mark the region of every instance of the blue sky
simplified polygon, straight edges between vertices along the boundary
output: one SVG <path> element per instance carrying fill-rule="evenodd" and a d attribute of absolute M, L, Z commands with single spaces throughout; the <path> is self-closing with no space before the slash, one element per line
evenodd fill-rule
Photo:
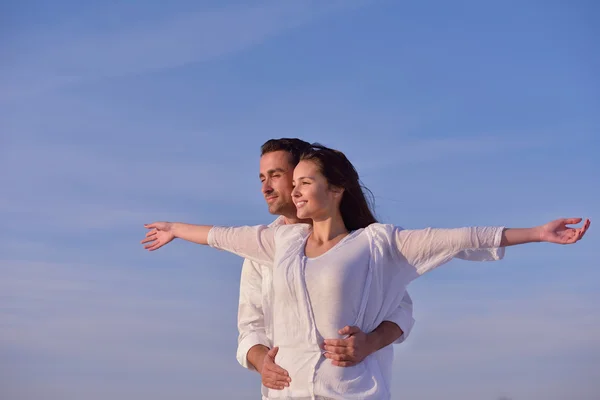
<path fill-rule="evenodd" d="M 235 360 L 237 305 L 241 259 L 215 250 L 176 242 L 153 254 L 142 251 L 143 223 L 159 219 L 211 224 L 257 224 L 271 221 L 259 191 L 258 158 L 260 144 L 272 137 L 298 137 L 336 147 L 348 155 L 375 196 L 379 219 L 409 228 L 477 225 L 531 226 L 562 216 L 600 217 L 600 138 L 600 50 L 597 43 L 599 6 L 592 1 L 450 2 L 398 2 L 386 1 L 191 2 L 147 2 L 142 6 L 119 2 L 25 1 L 3 6 L 0 49 L 1 213 L 4 228 L 0 233 L 0 390 L 3 399 L 131 399 L 259 398 L 259 376 L 240 367 Z M 594 224 L 583 242 L 567 247 L 540 244 L 510 249 L 502 262 L 481 264 L 455 261 L 410 286 L 417 322 L 410 340 L 395 348 L 394 399 L 596 399 L 600 391 L 600 290 L 597 254 L 598 236 Z"/>

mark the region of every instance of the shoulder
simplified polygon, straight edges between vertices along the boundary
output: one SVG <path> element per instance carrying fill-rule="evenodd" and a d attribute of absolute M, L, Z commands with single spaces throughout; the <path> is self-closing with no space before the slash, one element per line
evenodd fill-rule
<path fill-rule="evenodd" d="M 280 240 L 290 240 L 296 238 L 303 238 L 307 236 L 310 232 L 312 228 L 310 224 L 291 224 L 287 225 L 285 224 L 274 227 L 275 231 L 275 237 Z"/>
<path fill-rule="evenodd" d="M 279 216 L 279 217 L 269 224 L 268 226 L 273 228 L 279 226 L 285 225 L 285 217 L 281 216 Z"/>
<path fill-rule="evenodd" d="M 366 230 L 371 237 L 376 238 L 391 238 L 397 232 L 403 230 L 403 228 L 399 226 L 391 224 L 375 223 L 368 225 Z"/>

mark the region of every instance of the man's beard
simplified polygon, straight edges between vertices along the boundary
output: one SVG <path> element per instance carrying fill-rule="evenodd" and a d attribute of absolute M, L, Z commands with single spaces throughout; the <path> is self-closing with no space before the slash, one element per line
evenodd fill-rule
<path fill-rule="evenodd" d="M 270 213 L 274 215 L 280 215 L 281 211 L 285 208 L 284 205 L 284 204 L 277 202 L 274 203 L 269 205 L 268 208 Z"/>
<path fill-rule="evenodd" d="M 278 201 L 282 198 L 278 198 L 277 201 L 269 205 L 268 206 L 269 213 L 273 215 L 282 215 L 287 213 L 289 207 L 289 212 L 292 212 L 292 209 L 291 204 L 282 201 Z M 295 207 L 293 207 L 294 211 L 293 211 L 295 215 Z"/>

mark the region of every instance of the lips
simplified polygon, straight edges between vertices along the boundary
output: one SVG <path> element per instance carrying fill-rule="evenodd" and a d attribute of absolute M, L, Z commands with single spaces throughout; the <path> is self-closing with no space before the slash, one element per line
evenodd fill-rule
<path fill-rule="evenodd" d="M 269 203 L 277 199 L 277 196 L 268 196 L 270 197 L 266 197 L 267 204 L 268 203 Z"/>
<path fill-rule="evenodd" d="M 305 206 L 307 202 L 308 201 L 300 201 L 296 203 L 295 202 L 296 208 L 301 208 Z"/>

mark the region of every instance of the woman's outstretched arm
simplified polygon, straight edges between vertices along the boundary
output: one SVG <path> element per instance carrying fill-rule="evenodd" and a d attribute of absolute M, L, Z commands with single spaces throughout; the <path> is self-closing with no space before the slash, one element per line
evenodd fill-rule
<path fill-rule="evenodd" d="M 559 219 L 538 227 L 520 229 L 497 227 L 474 227 L 451 229 L 436 229 L 430 228 L 419 230 L 397 230 L 395 240 L 397 248 L 400 254 L 414 269 L 418 276 L 431 270 L 449 261 L 463 250 L 485 248 L 504 247 L 535 242 L 546 242 L 562 244 L 572 244 L 581 239 L 589 227 L 591 221 L 587 220 L 581 228 L 571 228 L 566 225 L 580 223 L 582 218 L 572 218 L 568 219 Z"/>
<path fill-rule="evenodd" d="M 566 225 L 577 224 L 581 222 L 582 218 L 564 218 L 555 220 L 540 226 L 532 228 L 519 228 L 505 229 L 502 236 L 501 242 L 501 246 L 504 247 L 535 242 L 546 242 L 560 244 L 572 244 L 580 240 L 584 235 L 591 223 L 589 219 L 586 220 L 581 228 L 571 228 Z"/>
<path fill-rule="evenodd" d="M 208 225 L 197 225 L 175 222 L 155 222 L 144 226 L 149 230 L 141 243 L 145 244 L 144 248 L 150 251 L 154 251 L 167 244 L 176 238 L 221 249 L 252 260 L 264 265 L 272 265 L 275 251 L 275 228 L 270 228 L 263 226 L 219 227 Z"/>
<path fill-rule="evenodd" d="M 203 245 L 208 245 L 208 234 L 213 226 L 209 225 L 197 225 L 175 222 L 154 222 L 143 226 L 149 230 L 146 234 L 145 239 L 140 242 L 145 245 L 144 248 L 150 251 L 156 250 L 172 241 L 173 239 L 177 238 Z"/>

